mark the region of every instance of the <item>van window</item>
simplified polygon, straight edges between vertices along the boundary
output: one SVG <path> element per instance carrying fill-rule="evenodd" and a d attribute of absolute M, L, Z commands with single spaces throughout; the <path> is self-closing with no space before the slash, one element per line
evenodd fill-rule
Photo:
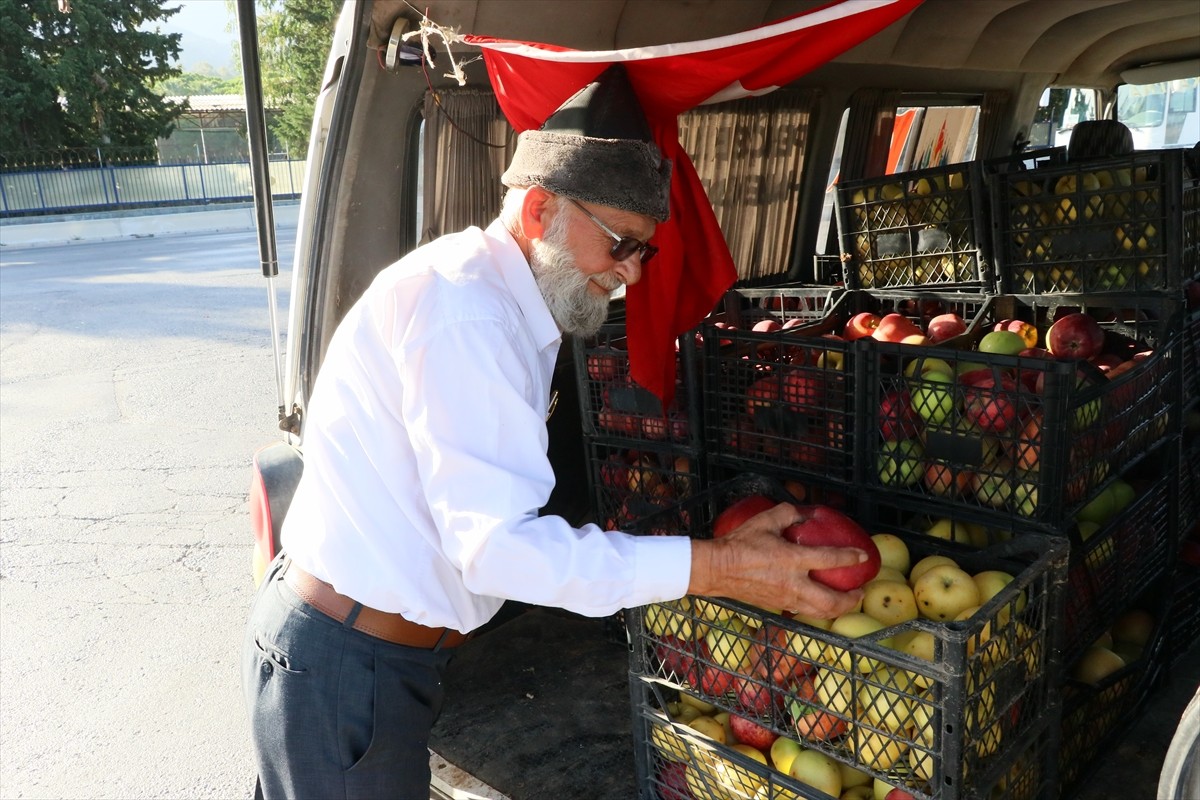
<path fill-rule="evenodd" d="M 1030 148 L 1063 147 L 1067 145 L 1072 131 L 1079 122 L 1098 119 L 1099 96 L 1096 90 L 1065 87 L 1048 89 L 1043 92 L 1029 132 Z"/>
<path fill-rule="evenodd" d="M 1193 146 L 1200 138 L 1200 104 L 1197 96 L 1200 91 L 1200 78 L 1188 78 L 1172 81 L 1142 85 L 1122 85 L 1117 90 L 1117 118 L 1131 129 L 1136 149 L 1154 149 Z"/>
<path fill-rule="evenodd" d="M 897 109 L 886 173 L 891 174 L 974 160 L 977 142 L 980 106 L 976 105 L 958 106 L 905 106 Z"/>

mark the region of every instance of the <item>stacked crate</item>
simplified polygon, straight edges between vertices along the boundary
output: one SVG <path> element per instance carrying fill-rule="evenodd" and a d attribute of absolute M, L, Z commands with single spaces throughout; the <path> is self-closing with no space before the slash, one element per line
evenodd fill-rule
<path fill-rule="evenodd" d="M 871 530 L 892 533 L 906 543 L 913 561 L 935 555 L 951 558 L 971 574 L 998 569 L 1014 578 L 968 619 L 945 623 L 919 618 L 863 634 L 846 634 L 769 610 L 719 598 L 691 597 L 638 609 L 628 616 L 631 642 L 631 686 L 639 783 L 645 798 L 752 798 L 768 800 L 819 796 L 813 787 L 832 792 L 828 784 L 813 783 L 821 769 L 904 788 L 917 798 L 1046 798 L 1055 796 L 1057 762 L 1059 614 L 1066 567 L 1066 544 L 1050 538 L 1028 539 L 976 550 L 929 538 L 878 516 L 874 507 L 852 501 L 850 512 Z M 750 493 L 785 499 L 778 484 L 766 478 L 742 476 L 695 497 L 681 509 L 704 535 L 721 509 Z M 684 706 L 703 708 L 722 725 L 721 713 L 741 718 L 728 723 L 735 730 L 753 729 L 761 750 L 719 733 L 711 720 L 698 724 Z M 783 762 L 803 748 L 815 771 L 799 771 Z"/>

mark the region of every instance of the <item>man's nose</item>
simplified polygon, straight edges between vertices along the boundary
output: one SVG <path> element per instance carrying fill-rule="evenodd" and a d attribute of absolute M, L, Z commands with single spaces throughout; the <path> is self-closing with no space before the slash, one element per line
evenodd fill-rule
<path fill-rule="evenodd" d="M 613 270 L 625 285 L 631 285 L 636 283 L 640 280 L 642 272 L 640 253 L 635 251 L 631 256 L 622 261 L 617 262 Z"/>

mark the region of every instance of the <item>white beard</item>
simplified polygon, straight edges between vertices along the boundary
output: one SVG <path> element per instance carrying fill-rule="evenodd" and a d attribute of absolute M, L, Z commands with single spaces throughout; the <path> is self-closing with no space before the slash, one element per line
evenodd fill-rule
<path fill-rule="evenodd" d="M 574 256 L 565 246 L 567 217 L 562 214 L 556 214 L 544 236 L 533 244 L 530 257 L 530 265 L 536 282 L 555 321 L 563 332 L 586 337 L 597 333 L 607 317 L 609 309 L 609 296 L 597 296 L 588 286 L 593 280 L 608 289 L 608 282 L 617 282 L 612 274 L 589 276 L 578 270 Z M 618 282 L 610 291 L 620 287 Z"/>

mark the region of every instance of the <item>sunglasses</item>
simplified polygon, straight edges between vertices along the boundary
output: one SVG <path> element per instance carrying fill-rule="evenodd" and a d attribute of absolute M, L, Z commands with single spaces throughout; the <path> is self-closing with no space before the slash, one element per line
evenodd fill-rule
<path fill-rule="evenodd" d="M 640 264 L 644 266 L 658 253 L 658 247 L 629 236 L 620 236 L 573 198 L 567 199 L 586 215 L 595 224 L 613 239 L 614 243 L 609 251 L 612 258 L 617 261 L 625 261 L 635 253 L 639 254 Z"/>

